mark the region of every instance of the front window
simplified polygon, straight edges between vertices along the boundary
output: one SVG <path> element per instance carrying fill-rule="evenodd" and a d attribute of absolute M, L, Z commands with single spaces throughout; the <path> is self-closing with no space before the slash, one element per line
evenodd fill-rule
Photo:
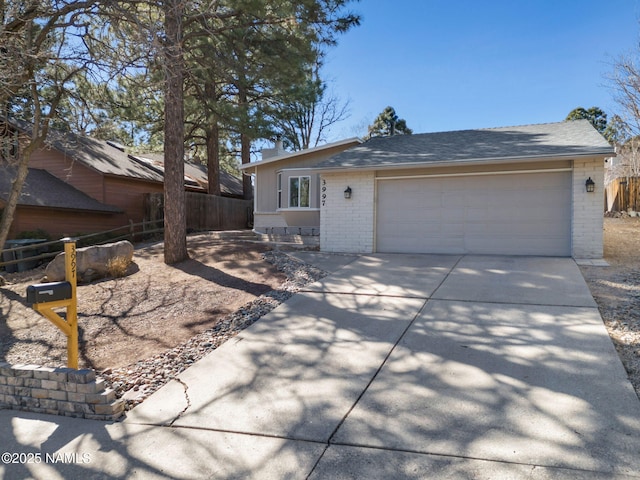
<path fill-rule="evenodd" d="M 298 177 L 289 177 L 289 207 L 293 208 L 295 207 L 306 208 L 310 207 L 310 176 L 302 176 Z"/>
<path fill-rule="evenodd" d="M 282 208 L 282 173 L 278 173 L 277 178 L 277 208 Z"/>

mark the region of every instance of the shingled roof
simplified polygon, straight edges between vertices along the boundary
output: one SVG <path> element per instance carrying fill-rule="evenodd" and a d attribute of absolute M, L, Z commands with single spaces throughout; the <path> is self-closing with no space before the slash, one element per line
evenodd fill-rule
<path fill-rule="evenodd" d="M 137 179 L 160 182 L 164 181 L 163 176 L 131 159 L 128 154 L 110 142 L 99 140 L 89 137 L 71 134 L 60 136 L 53 133 L 50 137 L 49 143 L 55 148 L 70 157 L 103 174 L 127 177 Z"/>
<path fill-rule="evenodd" d="M 194 163 L 187 161 L 185 164 L 185 185 L 199 187 L 205 189 L 208 187 L 208 177 L 207 168 L 203 165 Z M 243 185 L 241 179 L 221 169 L 219 178 L 221 193 L 231 196 L 243 196 Z M 163 175 L 164 173 L 164 156 L 160 153 L 147 153 L 143 154 L 130 155 L 130 157 L 148 166 Z"/>
<path fill-rule="evenodd" d="M 47 143 L 50 148 L 54 148 L 69 157 L 102 174 L 163 183 L 164 179 L 164 159 L 162 153 L 139 154 L 127 154 L 124 146 L 111 141 L 106 141 L 66 132 L 50 130 Z M 206 190 L 207 182 L 206 168 L 186 162 L 185 167 L 185 185 Z M 220 177 L 221 191 L 229 195 L 243 196 L 242 180 L 227 173 L 221 171 Z M 31 127 L 27 122 L 12 119 L 11 123 L 28 133 Z"/>
<path fill-rule="evenodd" d="M 375 137 L 361 144 L 344 151 L 317 165 L 321 169 L 376 168 L 481 162 L 550 158 L 570 158 L 599 155 L 606 156 L 615 156 L 614 149 L 592 125 L 587 119 L 553 123 L 507 127 L 406 135 L 399 135 L 388 137 Z"/>
<path fill-rule="evenodd" d="M 112 214 L 123 212 L 119 208 L 101 203 L 52 175 L 44 170 L 30 168 L 17 205 L 43 207 Z M 10 167 L 0 167 L 0 200 L 7 201 L 12 185 L 11 179 L 15 176 L 10 173 Z"/>

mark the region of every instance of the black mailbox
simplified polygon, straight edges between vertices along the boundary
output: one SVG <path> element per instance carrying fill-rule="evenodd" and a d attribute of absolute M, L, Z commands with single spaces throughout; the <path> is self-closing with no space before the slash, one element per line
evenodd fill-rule
<path fill-rule="evenodd" d="M 31 285 L 27 287 L 27 302 L 30 306 L 34 304 L 50 302 L 71 299 L 72 297 L 72 290 L 71 283 L 66 281 L 61 282 L 55 282 Z"/>

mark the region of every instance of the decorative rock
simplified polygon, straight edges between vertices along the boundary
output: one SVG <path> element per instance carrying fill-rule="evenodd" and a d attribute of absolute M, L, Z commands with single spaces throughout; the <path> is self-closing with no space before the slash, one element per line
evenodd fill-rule
<path fill-rule="evenodd" d="M 130 410 L 183 371 L 190 365 L 199 360 L 282 303 L 306 285 L 326 276 L 327 272 L 302 262 L 281 252 L 272 252 L 263 253 L 264 258 L 286 274 L 287 279 L 278 289 L 267 292 L 220 321 L 212 328 L 193 337 L 175 348 L 129 366 L 104 370 L 101 375 L 121 399 L 126 410 Z"/>
<path fill-rule="evenodd" d="M 107 276 L 107 265 L 110 259 L 122 257 L 130 262 L 132 260 L 134 248 L 131 242 L 124 240 L 118 242 L 102 245 L 80 248 L 76 250 L 77 257 L 76 261 L 77 275 L 80 280 L 87 279 L 87 277 L 96 278 Z M 61 281 L 65 279 L 65 264 L 64 253 L 60 253 L 47 266 L 45 272 L 48 283 L 49 282 Z"/>

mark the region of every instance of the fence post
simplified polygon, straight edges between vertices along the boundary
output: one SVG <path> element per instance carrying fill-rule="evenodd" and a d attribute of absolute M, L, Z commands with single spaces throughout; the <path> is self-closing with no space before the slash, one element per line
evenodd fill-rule
<path fill-rule="evenodd" d="M 72 298 L 67 308 L 67 322 L 70 328 L 70 334 L 67 342 L 68 360 L 68 367 L 78 370 L 78 333 L 77 310 L 77 265 L 76 242 L 70 238 L 64 238 L 65 258 L 65 275 L 66 279 L 71 285 Z"/>

